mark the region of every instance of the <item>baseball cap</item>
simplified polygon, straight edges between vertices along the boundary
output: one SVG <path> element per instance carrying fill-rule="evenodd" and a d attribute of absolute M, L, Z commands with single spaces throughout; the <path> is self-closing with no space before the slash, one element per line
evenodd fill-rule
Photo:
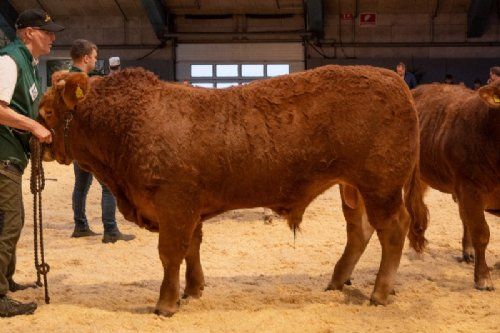
<path fill-rule="evenodd" d="M 60 32 L 66 28 L 53 22 L 50 16 L 44 11 L 40 9 L 29 9 L 20 13 L 15 23 L 15 29 L 21 29 L 29 27 L 35 27 L 46 31 L 55 32 Z"/>
<path fill-rule="evenodd" d="M 118 57 L 110 57 L 109 60 L 109 66 L 112 67 L 120 66 L 120 58 Z"/>

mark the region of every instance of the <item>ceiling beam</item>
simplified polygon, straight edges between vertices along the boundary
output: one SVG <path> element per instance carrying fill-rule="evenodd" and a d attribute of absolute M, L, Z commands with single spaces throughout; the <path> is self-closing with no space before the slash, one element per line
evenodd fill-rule
<path fill-rule="evenodd" d="M 492 0 L 471 0 L 468 12 L 468 19 L 467 36 L 468 38 L 481 37 L 484 33 L 488 25 L 488 19 L 493 2 Z"/>
<path fill-rule="evenodd" d="M 173 21 L 173 17 L 166 7 L 163 4 L 161 0 L 141 0 L 143 6 L 146 11 L 148 17 L 157 37 L 161 42 L 165 42 L 167 38 L 166 35 L 172 32 Z"/>
<path fill-rule="evenodd" d="M 0 1 L 0 28 L 4 33 L 11 41 L 15 39 L 16 35 L 15 22 L 18 16 L 18 13 L 10 3 L 9 0 Z"/>

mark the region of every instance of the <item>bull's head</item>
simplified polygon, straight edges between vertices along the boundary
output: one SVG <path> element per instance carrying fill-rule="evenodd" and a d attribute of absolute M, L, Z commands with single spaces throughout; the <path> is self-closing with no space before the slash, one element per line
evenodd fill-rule
<path fill-rule="evenodd" d="M 500 110 L 500 80 L 498 80 L 490 84 L 480 88 L 478 91 L 480 96 L 486 103 L 491 108 Z"/>
<path fill-rule="evenodd" d="M 43 156 L 44 161 L 53 161 L 54 159 L 63 164 L 70 164 L 73 159 L 71 153 L 67 136 L 70 129 L 74 111 L 76 106 L 84 100 L 89 90 L 89 80 L 86 74 L 76 72 L 70 73 L 66 71 L 61 71 L 53 74 L 52 79 L 52 87 L 46 92 L 41 101 L 39 109 L 39 117 L 38 121 L 53 133 L 52 144 L 44 147 Z"/>

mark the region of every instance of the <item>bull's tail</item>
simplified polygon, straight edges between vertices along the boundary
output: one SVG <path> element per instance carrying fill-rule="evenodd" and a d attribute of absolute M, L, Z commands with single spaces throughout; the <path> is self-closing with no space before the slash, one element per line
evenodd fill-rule
<path fill-rule="evenodd" d="M 408 237 L 410 242 L 410 246 L 418 252 L 422 252 L 426 245 L 427 241 L 425 238 L 425 232 L 427 228 L 429 215 L 428 210 L 423 201 L 424 189 L 422 182 L 421 184 L 420 175 L 419 162 L 417 161 L 410 178 L 405 186 L 404 202 L 407 210 L 410 216 L 410 224 Z"/>

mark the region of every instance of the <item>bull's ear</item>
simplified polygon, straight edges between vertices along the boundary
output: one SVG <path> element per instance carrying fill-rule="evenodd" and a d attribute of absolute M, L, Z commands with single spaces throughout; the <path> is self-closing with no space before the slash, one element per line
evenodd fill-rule
<path fill-rule="evenodd" d="M 84 73 L 77 72 L 73 73 L 69 73 L 65 78 L 64 81 L 63 99 L 67 107 L 72 110 L 79 102 L 83 101 L 88 92 L 89 88 L 89 83 L 88 76 Z"/>
<path fill-rule="evenodd" d="M 54 73 L 51 78 L 52 86 L 54 86 L 56 87 L 61 85 L 59 83 L 65 79 L 69 72 L 68 70 L 62 70 Z"/>
<path fill-rule="evenodd" d="M 495 108 L 500 108 L 500 92 L 498 88 L 494 86 L 490 85 L 486 85 L 488 86 L 481 87 L 478 91 L 479 95 L 490 107 Z"/>

